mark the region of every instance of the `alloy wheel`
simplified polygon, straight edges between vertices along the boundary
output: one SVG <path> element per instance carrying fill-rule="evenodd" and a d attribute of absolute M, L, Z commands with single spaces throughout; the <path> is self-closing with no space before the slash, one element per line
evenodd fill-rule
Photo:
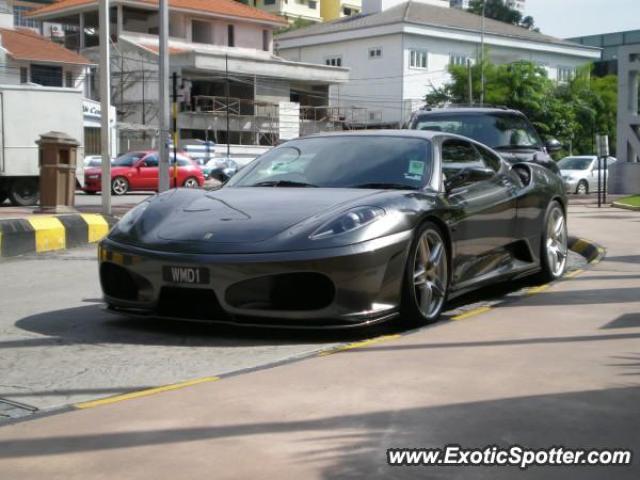
<path fill-rule="evenodd" d="M 431 319 L 437 316 L 445 301 L 448 278 L 448 270 L 446 248 L 444 241 L 438 232 L 428 228 L 422 234 L 417 244 L 414 260 L 413 282 L 417 307 L 425 318 Z"/>
<path fill-rule="evenodd" d="M 583 181 L 582 181 L 578 183 L 578 185 L 576 191 L 577 194 L 584 195 L 588 193 L 588 191 L 587 184 Z"/>
<path fill-rule="evenodd" d="M 182 185 L 186 188 L 198 188 L 198 183 L 196 179 L 192 178 L 188 178 L 184 183 L 184 185 Z"/>
<path fill-rule="evenodd" d="M 112 190 L 115 195 L 122 195 L 126 193 L 128 189 L 128 183 L 125 178 L 118 177 L 113 180 L 112 185 Z"/>
<path fill-rule="evenodd" d="M 563 273 L 566 265 L 568 255 L 567 236 L 568 238 L 565 217 L 560 207 L 556 206 L 551 211 L 548 218 L 546 241 L 546 252 L 550 273 L 557 278 Z"/>

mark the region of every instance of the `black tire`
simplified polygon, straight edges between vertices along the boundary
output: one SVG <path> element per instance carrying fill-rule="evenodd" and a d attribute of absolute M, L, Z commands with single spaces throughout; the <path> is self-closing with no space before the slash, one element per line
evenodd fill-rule
<path fill-rule="evenodd" d="M 546 212 L 542 229 L 540 251 L 540 256 L 541 270 L 536 279 L 543 283 L 548 283 L 562 277 L 566 269 L 568 250 L 567 244 L 568 238 L 566 216 L 564 210 L 558 201 L 553 200 L 549 205 Z M 558 215 L 562 215 L 562 230 L 557 237 L 550 236 L 550 223 L 556 223 L 556 219 Z M 553 258 L 557 259 L 560 264 L 554 264 Z M 551 237 L 551 244 L 549 243 Z M 553 250 L 549 250 L 553 247 Z"/>
<path fill-rule="evenodd" d="M 0 205 L 2 205 L 4 203 L 8 196 L 6 192 L 2 191 L 0 191 Z"/>
<path fill-rule="evenodd" d="M 97 191 L 85 191 L 83 192 L 87 195 L 96 195 L 97 193 Z"/>
<path fill-rule="evenodd" d="M 439 226 L 431 222 L 424 222 L 416 231 L 408 255 L 405 268 L 402 290 L 402 297 L 400 311 L 402 324 L 407 327 L 415 327 L 425 325 L 437 321 L 447 300 L 450 281 L 449 269 L 450 261 L 450 253 L 446 238 Z M 436 266 L 435 262 L 432 270 L 424 266 L 424 285 L 418 285 L 419 275 L 418 271 L 421 264 L 426 264 L 421 259 L 420 244 L 423 238 L 439 239 L 441 247 L 431 248 L 430 246 L 426 256 L 430 258 L 440 248 L 440 255 Z M 427 307 L 427 314 L 421 309 L 419 296 L 424 295 L 424 290 L 422 286 L 426 287 L 431 293 L 429 299 L 437 303 L 431 303 L 433 310 Z M 439 277 L 439 281 L 430 280 L 430 273 L 433 269 L 433 277 Z M 427 284 L 432 284 L 429 288 Z"/>
<path fill-rule="evenodd" d="M 200 186 L 196 178 L 194 177 L 188 177 L 183 183 L 183 187 L 186 188 L 199 188 Z"/>
<path fill-rule="evenodd" d="M 125 195 L 129 190 L 129 182 L 125 177 L 119 176 L 114 178 L 113 178 L 111 183 L 112 193 L 117 196 Z"/>
<path fill-rule="evenodd" d="M 39 198 L 39 187 L 38 180 L 33 178 L 17 178 L 11 182 L 8 193 L 9 200 L 13 206 L 28 206 L 37 205 Z"/>
<path fill-rule="evenodd" d="M 580 180 L 577 185 L 575 193 L 579 195 L 585 195 L 589 193 L 589 189 L 588 184 L 585 180 Z"/>

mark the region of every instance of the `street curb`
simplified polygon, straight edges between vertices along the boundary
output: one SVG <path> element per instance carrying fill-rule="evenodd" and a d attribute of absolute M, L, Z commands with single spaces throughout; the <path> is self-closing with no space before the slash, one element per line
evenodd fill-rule
<path fill-rule="evenodd" d="M 568 244 L 569 249 L 586 258 L 589 264 L 598 263 L 604 256 L 606 252 L 604 248 L 592 241 L 576 237 L 569 237 Z"/>
<path fill-rule="evenodd" d="M 25 254 L 38 253 L 61 250 L 96 242 L 103 238 L 115 222 L 115 218 L 96 214 L 66 214 L 62 215 L 34 215 L 22 218 L 0 220 L 0 258 L 7 258 Z"/>
<path fill-rule="evenodd" d="M 640 211 L 640 207 L 628 205 L 617 202 L 615 202 L 611 203 L 612 207 L 633 211 Z"/>

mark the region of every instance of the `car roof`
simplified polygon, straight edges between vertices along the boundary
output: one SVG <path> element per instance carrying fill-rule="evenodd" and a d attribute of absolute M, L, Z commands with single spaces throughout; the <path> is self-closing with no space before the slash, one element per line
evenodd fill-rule
<path fill-rule="evenodd" d="M 476 114 L 491 113 L 504 113 L 522 116 L 524 116 L 524 114 L 518 110 L 511 109 L 504 107 L 471 107 L 457 106 L 455 107 L 427 108 L 418 110 L 414 112 L 417 115 L 432 115 L 456 113 Z"/>
<path fill-rule="evenodd" d="M 443 132 L 423 130 L 413 130 L 403 129 L 399 130 L 385 129 L 381 129 L 377 130 L 361 130 L 349 131 L 325 132 L 313 134 L 299 138 L 299 139 L 318 138 L 354 136 L 391 137 L 420 138 L 430 140 L 435 137 L 443 135 Z"/>

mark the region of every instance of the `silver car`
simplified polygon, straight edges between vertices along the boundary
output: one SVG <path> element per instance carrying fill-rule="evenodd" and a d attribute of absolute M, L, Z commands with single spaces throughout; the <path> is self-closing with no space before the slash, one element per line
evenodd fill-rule
<path fill-rule="evenodd" d="M 589 156 L 569 156 L 564 158 L 557 163 L 561 173 L 567 192 L 579 194 L 586 194 L 590 192 L 594 192 L 598 190 L 598 161 L 596 156 L 587 155 Z M 617 161 L 614 157 L 607 157 L 607 172 L 609 167 Z M 604 183 L 604 165 L 601 160 L 600 179 Z"/>

